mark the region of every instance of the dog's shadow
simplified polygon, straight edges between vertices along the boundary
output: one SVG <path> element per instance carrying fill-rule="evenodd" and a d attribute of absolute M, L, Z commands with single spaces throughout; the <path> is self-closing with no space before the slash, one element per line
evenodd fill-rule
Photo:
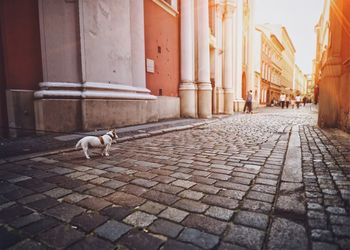
<path fill-rule="evenodd" d="M 90 159 L 86 159 L 86 158 L 83 154 L 82 156 L 80 151 L 79 149 L 79 154 L 75 155 L 71 157 L 70 158 L 71 162 L 72 161 L 84 162 L 94 160 L 105 158 L 111 157 L 109 156 L 102 156 L 100 152 L 92 150 L 89 151 L 89 153 Z"/>

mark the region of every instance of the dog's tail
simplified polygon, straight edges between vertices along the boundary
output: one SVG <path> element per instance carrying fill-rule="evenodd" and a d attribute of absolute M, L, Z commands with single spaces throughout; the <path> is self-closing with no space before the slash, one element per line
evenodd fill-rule
<path fill-rule="evenodd" d="M 75 147 L 76 149 L 81 145 L 81 141 L 83 140 L 79 140 L 76 145 Z"/>

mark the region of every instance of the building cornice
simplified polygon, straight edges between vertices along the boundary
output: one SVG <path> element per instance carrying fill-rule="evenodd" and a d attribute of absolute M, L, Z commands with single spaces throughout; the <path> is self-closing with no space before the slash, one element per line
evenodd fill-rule
<path fill-rule="evenodd" d="M 284 32 L 287 38 L 288 42 L 293 50 L 294 54 L 296 51 L 296 50 L 290 37 L 289 36 L 289 35 L 285 27 L 283 25 L 282 27 L 282 32 Z"/>
<path fill-rule="evenodd" d="M 277 46 L 281 51 L 285 50 L 284 46 L 282 44 L 279 40 L 276 35 L 272 34 L 271 33 L 270 39 L 271 37 L 272 42 L 277 45 Z"/>
<path fill-rule="evenodd" d="M 176 17 L 179 13 L 178 11 L 173 8 L 173 7 L 163 0 L 152 0 L 153 2 L 162 8 L 167 12 L 173 16 Z"/>

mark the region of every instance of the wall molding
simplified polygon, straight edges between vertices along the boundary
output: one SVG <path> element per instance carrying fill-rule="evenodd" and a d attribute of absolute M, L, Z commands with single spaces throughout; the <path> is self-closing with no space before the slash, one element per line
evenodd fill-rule
<path fill-rule="evenodd" d="M 154 100 L 158 98 L 150 94 L 152 92 L 146 88 L 143 88 L 119 84 L 109 83 L 104 83 L 90 82 L 80 83 L 58 82 L 42 82 L 38 85 L 40 86 L 40 90 L 35 92 L 33 96 L 37 99 L 56 98 L 91 99 L 123 99 L 146 100 Z"/>
<path fill-rule="evenodd" d="M 162 8 L 167 12 L 173 16 L 175 17 L 180 13 L 176 10 L 170 5 L 164 1 L 162 0 L 152 0 L 153 2 Z"/>

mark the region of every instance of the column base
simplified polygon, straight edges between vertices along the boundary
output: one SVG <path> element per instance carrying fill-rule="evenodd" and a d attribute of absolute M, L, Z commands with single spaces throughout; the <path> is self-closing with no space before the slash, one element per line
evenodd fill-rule
<path fill-rule="evenodd" d="M 215 100 L 213 104 L 213 113 L 216 114 L 220 114 L 224 113 L 224 90 L 220 87 L 216 87 L 214 91 L 213 95 L 215 95 Z"/>
<path fill-rule="evenodd" d="M 211 118 L 212 116 L 212 88 L 210 83 L 198 83 L 198 117 L 201 118 Z"/>
<path fill-rule="evenodd" d="M 244 108 L 245 102 L 243 99 L 238 99 L 234 100 L 234 111 L 237 112 L 242 112 Z"/>
<path fill-rule="evenodd" d="M 121 127 L 123 126 L 141 124 L 149 122 L 155 122 L 159 120 L 158 102 L 157 98 L 149 94 L 151 92 L 144 88 L 138 88 L 124 85 L 100 83 L 57 83 L 48 82 L 40 84 L 41 90 L 35 92 L 34 95 L 35 124 L 37 130 L 47 131 L 68 132 L 80 130 L 91 130 L 103 128 Z"/>
<path fill-rule="evenodd" d="M 224 113 L 227 114 L 233 114 L 234 110 L 233 101 L 233 93 L 232 89 L 225 89 L 224 92 Z"/>
<path fill-rule="evenodd" d="M 196 118 L 197 116 L 197 104 L 196 106 L 197 100 L 196 96 L 197 88 L 193 82 L 184 82 L 186 83 L 181 83 L 179 88 L 180 104 L 180 111 L 181 117 L 192 118 Z"/>

